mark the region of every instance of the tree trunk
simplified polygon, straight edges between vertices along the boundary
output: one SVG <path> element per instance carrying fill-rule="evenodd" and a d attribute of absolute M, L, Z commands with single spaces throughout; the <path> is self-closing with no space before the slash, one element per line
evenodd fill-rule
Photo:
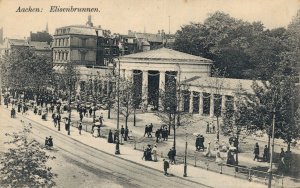
<path fill-rule="evenodd" d="M 109 104 L 108 109 L 108 119 L 112 118 L 111 117 L 111 106 Z"/>
<path fill-rule="evenodd" d="M 170 137 L 171 130 L 170 132 L 171 126 L 172 117 L 171 119 L 171 113 L 169 113 L 169 125 L 168 134 Z"/>
<path fill-rule="evenodd" d="M 136 109 L 134 107 L 134 120 L 133 125 L 136 126 Z"/>
<path fill-rule="evenodd" d="M 217 120 L 217 141 L 219 145 L 220 130 L 219 123 L 219 116 L 218 115 L 216 116 Z"/>
<path fill-rule="evenodd" d="M 236 162 L 235 166 L 236 164 L 235 171 L 238 172 L 238 167 L 239 163 L 238 159 L 239 147 L 238 148 L 239 144 L 239 132 L 237 135 L 237 141 L 238 143 L 236 149 Z"/>
<path fill-rule="evenodd" d="M 291 150 L 291 143 L 289 141 L 287 147 L 287 152 L 290 152 Z"/>
<path fill-rule="evenodd" d="M 125 116 L 125 126 L 127 130 L 128 128 L 127 124 L 128 120 L 128 116 Z"/>

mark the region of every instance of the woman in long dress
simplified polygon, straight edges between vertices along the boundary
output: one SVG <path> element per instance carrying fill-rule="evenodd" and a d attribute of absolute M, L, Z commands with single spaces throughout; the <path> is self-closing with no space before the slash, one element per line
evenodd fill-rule
<path fill-rule="evenodd" d="M 206 153 L 204 154 L 206 157 L 210 157 L 211 155 L 211 149 L 210 142 L 208 142 L 207 149 Z"/>

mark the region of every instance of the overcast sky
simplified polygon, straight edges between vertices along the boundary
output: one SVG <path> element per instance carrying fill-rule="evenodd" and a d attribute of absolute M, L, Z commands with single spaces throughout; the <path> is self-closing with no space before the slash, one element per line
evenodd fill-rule
<path fill-rule="evenodd" d="M 99 8 L 100 12 L 96 13 L 92 13 L 92 20 L 95 26 L 101 25 L 105 29 L 109 29 L 114 33 L 119 33 L 126 34 L 129 29 L 142 32 L 145 31 L 155 33 L 159 30 L 164 29 L 167 33 L 169 30 L 169 15 L 170 17 L 171 33 L 175 33 L 183 25 L 193 22 L 202 22 L 207 18 L 208 14 L 219 10 L 229 14 L 233 17 L 245 20 L 251 22 L 256 21 L 260 21 L 264 24 L 266 28 L 286 27 L 291 20 L 296 14 L 297 10 L 300 9 L 300 0 L 84 0 L 86 1 L 78 0 L 0 0 L 0 27 L 4 27 L 4 37 L 11 37 L 20 38 L 29 36 L 30 31 L 36 32 L 44 30 L 47 22 L 48 22 L 50 34 L 54 33 L 55 28 L 62 26 L 72 25 L 85 24 L 89 13 L 53 13 L 49 12 L 50 6 L 72 7 L 82 7 Z M 43 12 L 39 13 L 22 13 L 16 12 L 19 6 L 26 8 L 30 6 L 33 8 L 43 8 Z"/>

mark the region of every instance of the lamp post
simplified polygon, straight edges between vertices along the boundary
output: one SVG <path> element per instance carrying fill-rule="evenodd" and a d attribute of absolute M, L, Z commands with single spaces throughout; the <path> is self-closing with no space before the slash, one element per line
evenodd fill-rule
<path fill-rule="evenodd" d="M 185 131 L 186 135 L 185 142 L 185 148 L 184 163 L 184 172 L 183 177 L 187 177 L 187 147 L 188 143 L 187 142 L 187 135 L 188 137 L 187 130 L 187 126 L 185 126 Z"/>
<path fill-rule="evenodd" d="M 69 101 L 68 108 L 69 112 L 68 121 L 68 135 L 70 135 L 71 120 L 71 103 L 72 91 L 71 86 L 72 88 L 71 77 L 69 80 Z"/>
<path fill-rule="evenodd" d="M 269 175 L 268 188 L 271 188 L 272 184 L 271 186 L 272 182 L 272 168 L 274 149 L 274 141 L 275 125 L 275 118 L 276 118 L 275 114 L 276 110 L 274 106 L 273 110 L 272 123 L 272 137 L 271 152 L 270 158 L 269 169 Z"/>
<path fill-rule="evenodd" d="M 118 75 L 117 84 L 117 133 L 118 133 L 116 145 L 115 154 L 118 155 L 120 154 L 120 150 L 119 135 L 119 126 L 120 116 L 119 118 L 120 114 L 120 92 L 119 94 L 120 90 L 119 92 L 120 82 L 120 61 L 118 57 L 118 73 L 117 77 Z"/>

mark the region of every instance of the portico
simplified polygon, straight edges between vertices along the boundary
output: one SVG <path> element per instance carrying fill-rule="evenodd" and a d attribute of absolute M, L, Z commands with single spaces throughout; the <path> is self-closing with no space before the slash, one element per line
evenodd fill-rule
<path fill-rule="evenodd" d="M 166 90 L 166 81 L 173 79 L 179 83 L 185 80 L 190 79 L 196 76 L 202 77 L 206 77 L 210 76 L 212 61 L 198 56 L 195 56 L 177 51 L 165 48 L 159 48 L 161 49 L 154 50 L 133 54 L 128 55 L 120 57 L 120 61 L 121 77 L 129 79 L 133 79 L 134 84 L 140 89 L 143 100 L 143 106 L 153 105 L 156 109 L 159 105 L 159 90 Z"/>

